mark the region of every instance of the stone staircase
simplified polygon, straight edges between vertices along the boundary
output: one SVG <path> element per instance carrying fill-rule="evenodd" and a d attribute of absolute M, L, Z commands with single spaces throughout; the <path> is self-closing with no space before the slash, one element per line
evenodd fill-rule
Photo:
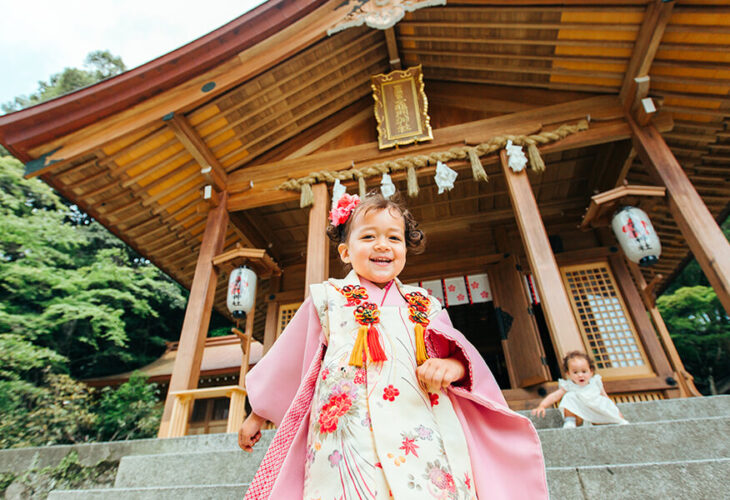
<path fill-rule="evenodd" d="M 557 410 L 551 410 L 544 419 L 534 420 L 541 439 L 546 461 L 549 488 L 553 499 L 682 499 L 729 498 L 730 483 L 730 396 L 712 397 L 624 404 L 618 405 L 632 425 L 620 426 L 597 426 L 563 430 Z M 164 500 L 241 499 L 273 435 L 271 431 L 265 433 L 253 455 L 238 450 L 235 435 L 194 436 L 168 440 L 145 440 L 147 444 L 121 458 L 113 488 L 85 490 L 55 490 L 49 495 L 49 500 L 130 500 L 147 499 Z"/>

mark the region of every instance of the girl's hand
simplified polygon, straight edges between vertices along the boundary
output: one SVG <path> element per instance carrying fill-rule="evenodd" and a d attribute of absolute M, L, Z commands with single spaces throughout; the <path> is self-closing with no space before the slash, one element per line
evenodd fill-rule
<path fill-rule="evenodd" d="M 253 446 L 258 442 L 261 437 L 260 429 L 265 421 L 263 418 L 252 412 L 246 419 L 241 426 L 238 433 L 238 444 L 246 452 L 252 452 Z"/>
<path fill-rule="evenodd" d="M 452 358 L 430 358 L 415 370 L 419 380 L 429 392 L 438 392 L 442 387 L 446 387 L 464 377 L 466 370 L 459 360 Z"/>
<path fill-rule="evenodd" d="M 544 417 L 546 412 L 546 408 L 540 405 L 536 408 L 531 410 L 531 414 L 534 416 L 536 415 L 540 417 Z"/>

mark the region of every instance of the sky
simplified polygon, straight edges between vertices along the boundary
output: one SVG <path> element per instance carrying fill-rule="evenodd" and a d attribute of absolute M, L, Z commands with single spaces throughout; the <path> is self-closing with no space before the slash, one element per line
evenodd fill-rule
<path fill-rule="evenodd" d="M 211 0 L 194 2 L 190 0 L 0 0 L 0 103 L 4 103 L 19 95 L 27 95 L 37 90 L 37 83 L 68 67 L 82 68 L 86 54 L 96 50 L 109 50 L 112 54 L 121 56 L 128 70 L 171 51 L 212 31 L 260 4 L 263 0 Z"/>

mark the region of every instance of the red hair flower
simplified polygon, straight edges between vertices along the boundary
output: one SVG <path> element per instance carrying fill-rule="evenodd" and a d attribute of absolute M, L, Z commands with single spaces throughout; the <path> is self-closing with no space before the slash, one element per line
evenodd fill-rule
<path fill-rule="evenodd" d="M 332 208 L 329 214 L 329 219 L 333 226 L 338 226 L 346 222 L 354 209 L 359 205 L 360 201 L 359 196 L 345 193 L 336 203 Z"/>

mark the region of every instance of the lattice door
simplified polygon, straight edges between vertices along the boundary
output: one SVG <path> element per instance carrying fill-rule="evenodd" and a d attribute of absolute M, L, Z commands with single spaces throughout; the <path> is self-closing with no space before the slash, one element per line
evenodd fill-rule
<path fill-rule="evenodd" d="M 607 260 L 585 264 L 561 267 L 561 273 L 588 352 L 595 359 L 597 369 L 603 376 L 616 377 L 639 375 L 649 375 L 653 373 L 613 274 Z"/>
<path fill-rule="evenodd" d="M 279 313 L 278 317 L 277 326 L 276 338 L 278 338 L 296 313 L 302 302 L 294 302 L 296 303 L 282 304 L 279 305 Z"/>

